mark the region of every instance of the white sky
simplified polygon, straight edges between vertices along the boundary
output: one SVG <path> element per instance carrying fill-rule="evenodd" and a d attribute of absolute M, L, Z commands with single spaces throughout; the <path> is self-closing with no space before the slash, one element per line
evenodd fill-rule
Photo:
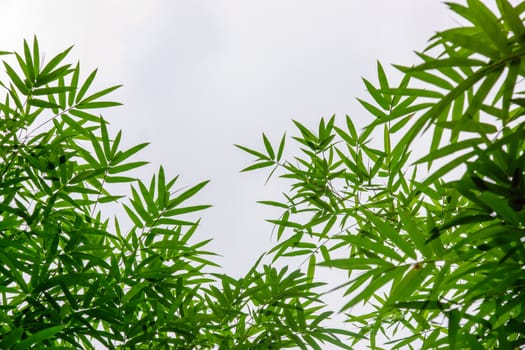
<path fill-rule="evenodd" d="M 79 59 L 85 73 L 99 66 L 97 86 L 101 88 L 117 84 L 125 84 L 113 97 L 125 105 L 103 113 L 116 131 L 123 128 L 124 146 L 147 141 L 152 143 L 139 157 L 154 164 L 139 173 L 146 179 L 162 163 L 169 175 L 181 174 L 183 184 L 194 184 L 206 179 L 213 180 L 198 197 L 200 203 L 209 203 L 215 206 L 203 213 L 203 223 L 197 238 L 214 238 L 211 249 L 224 256 L 219 259 L 226 273 L 238 276 L 246 272 L 258 256 L 271 245 L 270 235 L 272 226 L 263 220 L 275 217 L 275 213 L 255 203 L 257 200 L 276 199 L 285 188 L 275 180 L 264 186 L 265 172 L 240 174 L 239 170 L 253 159 L 232 146 L 236 143 L 255 148 L 262 146 L 260 135 L 263 131 L 275 141 L 286 131 L 293 135 L 292 118 L 310 126 L 316 126 L 320 117 L 336 113 L 341 121 L 347 112 L 361 126 L 372 118 L 355 101 L 354 96 L 365 96 L 361 76 L 374 80 L 377 58 L 387 66 L 392 63 L 407 65 L 417 62 L 412 50 L 422 50 L 433 32 L 456 25 L 447 7 L 438 0 L 327 0 L 321 1 L 299 0 L 231 1 L 213 0 L 131 1 L 1 0 L 0 50 L 21 50 L 23 38 L 31 39 L 34 33 L 38 36 L 41 48 L 50 57 L 74 43 L 70 60 Z"/>

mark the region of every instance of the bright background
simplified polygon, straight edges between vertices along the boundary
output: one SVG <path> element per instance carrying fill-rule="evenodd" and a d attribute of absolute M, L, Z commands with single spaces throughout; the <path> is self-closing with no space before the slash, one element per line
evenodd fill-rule
<path fill-rule="evenodd" d="M 265 172 L 242 174 L 238 170 L 248 165 L 252 158 L 233 147 L 234 143 L 261 149 L 261 133 L 265 132 L 276 143 L 284 131 L 293 135 L 292 118 L 312 127 L 316 126 L 320 117 L 337 114 L 341 121 L 347 113 L 361 126 L 372 118 L 355 100 L 354 96 L 366 96 L 361 77 L 375 81 L 376 59 L 380 60 L 386 67 L 393 63 L 408 65 L 418 62 L 412 50 L 422 50 L 434 32 L 457 24 L 445 5 L 436 0 L 329 0 L 321 1 L 299 0 L 213 0 L 83 1 L 49 0 L 45 1 L 1 0 L 0 5 L 0 50 L 21 50 L 24 37 L 30 41 L 35 33 L 48 59 L 72 44 L 76 47 L 69 56 L 70 60 L 80 60 L 84 75 L 99 66 L 96 87 L 124 84 L 111 98 L 125 105 L 105 111 L 104 115 L 112 124 L 113 132 L 123 129 L 125 146 L 147 141 L 152 144 L 138 157 L 153 163 L 137 174 L 146 181 L 161 163 L 169 175 L 180 174 L 182 182 L 190 186 L 208 178 L 212 181 L 199 196 L 198 201 L 215 205 L 204 213 L 198 239 L 215 238 L 209 249 L 223 255 L 217 259 L 227 274 L 239 276 L 246 272 L 260 254 L 270 247 L 272 226 L 263 220 L 277 216 L 276 212 L 255 203 L 257 200 L 278 199 L 287 186 L 275 180 L 264 186 Z"/>

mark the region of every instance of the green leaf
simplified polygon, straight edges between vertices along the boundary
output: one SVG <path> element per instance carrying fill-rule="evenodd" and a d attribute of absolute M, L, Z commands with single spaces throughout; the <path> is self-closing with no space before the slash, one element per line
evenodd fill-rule
<path fill-rule="evenodd" d="M 277 207 L 281 208 L 288 209 L 288 205 L 283 203 L 272 201 L 257 201 L 257 203 L 263 204 L 265 205 Z"/>
<path fill-rule="evenodd" d="M 168 208 L 171 208 L 170 209 L 175 207 L 186 200 L 192 197 L 202 189 L 209 181 L 209 180 L 200 183 L 192 187 L 176 197 L 170 200 L 169 203 Z"/>
<path fill-rule="evenodd" d="M 458 333 L 460 317 L 459 311 L 455 310 L 450 310 L 452 311 L 447 312 L 448 320 L 448 341 L 449 349 L 453 350 L 456 349 L 456 338 Z"/>
<path fill-rule="evenodd" d="M 399 210 L 399 216 L 404 228 L 408 234 L 411 240 L 419 252 L 420 252 L 428 259 L 432 258 L 433 254 L 429 246 L 426 244 L 425 239 L 426 239 L 425 235 L 421 230 L 415 221 L 415 218 L 412 217 L 403 210 Z"/>
<path fill-rule="evenodd" d="M 82 85 L 78 91 L 75 101 L 77 104 L 82 100 L 85 94 L 91 85 L 97 73 L 97 69 L 93 70 L 88 77 Z"/>
<path fill-rule="evenodd" d="M 511 208 L 506 200 L 502 199 L 494 193 L 488 192 L 483 192 L 478 198 L 486 205 L 492 209 L 506 222 L 512 225 L 518 226 L 520 221 L 516 212 Z"/>
<path fill-rule="evenodd" d="M 510 54 L 510 46 L 507 40 L 505 35 L 501 29 L 498 22 L 499 22 L 498 18 L 479 0 L 468 0 L 469 10 L 472 14 L 476 20 L 476 24 L 485 32 L 490 39 L 500 51 L 504 54 Z"/>
<path fill-rule="evenodd" d="M 478 112 L 483 101 L 489 93 L 500 76 L 503 72 L 504 66 L 500 66 L 486 73 L 485 79 L 481 85 L 478 89 L 474 97 L 471 101 L 467 109 L 464 114 L 463 118 L 474 118 L 474 115 Z"/>
<path fill-rule="evenodd" d="M 149 164 L 149 162 L 143 161 L 139 161 L 135 162 L 132 162 L 115 166 L 111 166 L 108 171 L 108 173 L 112 175 L 132 170 L 143 166 Z"/>
<path fill-rule="evenodd" d="M 342 259 L 331 259 L 320 263 L 317 265 L 322 266 L 331 267 L 349 271 L 364 270 L 373 270 L 374 267 L 393 267 L 393 265 L 381 259 L 365 258 L 346 258 Z"/>
<path fill-rule="evenodd" d="M 115 165 L 119 164 L 137 153 L 150 144 L 148 143 L 142 143 L 132 147 L 125 151 L 124 152 L 118 151 L 114 157 L 111 161 L 111 165 Z"/>
<path fill-rule="evenodd" d="M 403 277 L 401 281 L 393 286 L 393 288 L 387 298 L 385 304 L 389 306 L 393 305 L 398 302 L 407 300 L 412 294 L 416 290 L 422 287 L 422 282 L 428 275 L 430 271 L 433 267 L 432 264 L 427 264 L 423 267 L 420 263 L 415 263 Z"/>
<path fill-rule="evenodd" d="M 424 97 L 433 98 L 442 98 L 443 96 L 444 95 L 438 92 L 424 89 L 406 88 L 398 88 L 394 89 L 389 89 L 381 92 L 388 93 L 393 95 L 408 96 Z"/>
<path fill-rule="evenodd" d="M 385 259 L 388 258 L 401 262 L 405 261 L 405 258 L 398 254 L 395 250 L 390 247 L 385 245 L 381 242 L 372 241 L 371 239 L 363 237 L 353 236 L 345 237 L 344 241 L 348 244 L 352 244 L 353 246 L 365 249 L 375 254 L 382 255 Z"/>
<path fill-rule="evenodd" d="M 309 281 L 313 281 L 314 276 L 315 272 L 316 262 L 316 258 L 315 254 L 311 254 L 309 259 L 307 273 L 307 278 Z"/>
<path fill-rule="evenodd" d="M 389 108 L 389 104 L 385 98 L 383 96 L 381 91 L 377 89 L 367 80 L 363 78 L 362 79 L 362 80 L 365 85 L 367 89 L 367 90 L 374 100 L 380 105 L 383 110 L 388 110 Z"/>
<path fill-rule="evenodd" d="M 415 164 L 418 164 L 432 162 L 438 159 L 443 157 L 450 156 L 456 152 L 466 149 L 470 149 L 483 143 L 485 139 L 481 138 L 473 138 L 465 140 L 459 142 L 450 144 L 432 152 L 421 158 L 416 161 Z M 466 154 L 473 154 L 473 151 Z"/>
<path fill-rule="evenodd" d="M 479 122 L 468 118 L 462 118 L 462 119 L 455 121 L 436 122 L 436 126 L 447 129 L 451 129 L 454 133 L 465 132 L 473 132 L 481 134 L 489 134 L 497 132 L 498 130 L 494 125 L 486 123 Z"/>
<path fill-rule="evenodd" d="M 17 88 L 22 94 L 27 96 L 30 92 L 30 88 L 26 86 L 18 76 L 12 67 L 4 61 L 4 66 L 6 70 L 6 72 L 11 80 Z"/>
<path fill-rule="evenodd" d="M 131 187 L 133 199 L 129 199 L 132 205 L 136 212 L 146 224 L 148 226 L 153 226 L 153 218 L 157 216 L 158 213 L 152 201 L 149 197 L 148 193 L 143 194 L 142 199 L 139 195 L 135 187 L 133 186 Z M 143 184 L 139 179 L 138 183 L 142 191 Z M 144 204 L 146 204 L 147 208 L 145 207 Z"/>
<path fill-rule="evenodd" d="M 77 90 L 78 83 L 80 72 L 80 64 L 78 61 L 77 64 L 73 72 L 73 75 L 71 79 L 70 85 L 73 89 L 69 90 L 68 99 L 68 106 L 73 106 L 75 103 L 75 98 Z"/>
<path fill-rule="evenodd" d="M 121 301 L 121 303 L 125 306 L 138 294 L 146 287 L 151 283 L 147 281 L 145 281 L 136 284 L 132 286 L 130 290 L 125 294 Z"/>
<path fill-rule="evenodd" d="M 177 208 L 169 210 L 165 212 L 164 211 L 164 216 L 169 217 L 177 215 L 180 215 L 189 213 L 203 210 L 211 207 L 211 205 L 196 205 L 198 206 L 193 206 L 181 208 Z"/>
<path fill-rule="evenodd" d="M 48 108 L 50 109 L 61 108 L 60 105 L 58 105 L 55 103 L 50 102 L 43 100 L 32 98 L 28 100 L 29 105 L 41 108 Z"/>
<path fill-rule="evenodd" d="M 46 340 L 52 339 L 56 334 L 62 331 L 65 327 L 65 325 L 57 325 L 59 326 L 54 326 L 46 328 L 35 333 L 29 336 L 19 343 L 15 345 L 14 350 L 20 350 L 29 348 L 33 345 L 36 345 Z"/>
<path fill-rule="evenodd" d="M 267 160 L 268 158 L 267 156 L 261 153 L 243 146 L 235 144 L 234 146 L 244 151 L 257 157 L 262 160 Z"/>
<path fill-rule="evenodd" d="M 100 101 L 98 102 L 83 102 L 79 103 L 76 107 L 79 109 L 88 109 L 103 108 L 107 108 L 111 107 L 120 106 L 123 104 L 119 102 L 104 101 Z"/>
<path fill-rule="evenodd" d="M 105 179 L 107 183 L 122 183 L 133 182 L 137 181 L 137 179 L 132 177 L 118 176 L 107 176 Z"/>
<path fill-rule="evenodd" d="M 59 86 L 55 87 L 50 87 L 34 89 L 32 92 L 33 95 L 44 95 L 55 94 L 64 92 L 68 92 L 74 90 L 75 88 L 71 86 Z"/>
<path fill-rule="evenodd" d="M 406 239 L 401 235 L 399 230 L 387 222 L 383 220 L 373 213 L 368 211 L 364 211 L 364 213 L 368 219 L 372 222 L 382 236 L 393 243 L 396 247 L 402 251 L 408 256 L 414 259 L 417 259 L 414 249 Z"/>
<path fill-rule="evenodd" d="M 33 40 L 33 62 L 34 74 L 35 78 L 38 78 L 40 74 L 40 59 L 39 46 L 38 41 L 36 35 L 34 35 Z"/>
<path fill-rule="evenodd" d="M 105 155 L 100 144 L 100 142 L 94 135 L 90 134 L 89 137 L 91 141 L 91 144 L 94 150 L 97 157 L 98 164 L 102 165 L 104 167 L 108 166 L 107 165 L 107 160 Z"/>
<path fill-rule="evenodd" d="M 525 34 L 525 27 L 522 20 L 520 19 L 519 14 L 512 6 L 508 0 L 496 0 L 499 9 L 503 16 L 503 18 L 508 26 L 514 33 L 518 37 L 523 37 Z"/>
<path fill-rule="evenodd" d="M 455 28 L 439 32 L 437 35 L 444 39 L 445 41 L 449 42 L 455 46 L 465 48 L 485 56 L 492 59 L 498 59 L 500 55 L 499 51 L 492 45 L 491 45 L 490 41 L 486 40 L 477 33 L 472 31 L 468 28 Z"/>
<path fill-rule="evenodd" d="M 98 197 L 97 202 L 102 203 L 108 203 L 117 201 L 122 198 L 125 198 L 125 196 L 121 195 L 111 195 L 107 196 Z"/>
<path fill-rule="evenodd" d="M 340 310 L 343 311 L 348 309 L 359 303 L 368 301 L 371 296 L 379 289 L 385 285 L 390 282 L 395 278 L 396 274 L 403 273 L 405 269 L 399 268 L 389 273 L 384 274 L 379 271 L 370 271 L 370 273 L 363 274 L 353 281 L 350 282 L 351 286 L 346 292 L 346 294 L 349 294 L 351 290 L 354 290 L 363 284 L 369 279 L 373 276 L 373 277 L 369 284 L 364 287 L 361 292 L 360 292 L 348 301 Z M 375 276 L 371 275 L 373 272 Z"/>
<path fill-rule="evenodd" d="M 74 46 L 71 46 L 65 50 L 57 55 L 51 59 L 47 65 L 42 69 L 39 75 L 39 81 L 46 78 L 46 75 L 50 74 L 54 68 L 55 69 L 58 66 L 67 55 L 73 47 Z"/>
<path fill-rule="evenodd" d="M 69 64 L 60 67 L 44 76 L 45 75 L 40 75 L 36 83 L 35 82 L 35 86 L 40 86 L 48 84 L 66 76 L 74 70 L 70 69 L 70 65 Z"/>
<path fill-rule="evenodd" d="M 21 339 L 24 332 L 24 330 L 21 326 L 10 331 L 6 336 L 4 332 L 4 336 L 0 342 L 0 346 L 5 349 L 10 349 L 14 348 L 13 345 L 17 343 L 17 341 Z"/>
<path fill-rule="evenodd" d="M 123 206 L 129 217 L 135 225 L 135 226 L 139 228 L 143 228 L 144 226 L 142 222 L 139 218 L 128 206 L 124 204 Z"/>
<path fill-rule="evenodd" d="M 463 164 L 473 157 L 473 153 L 471 152 L 458 157 L 444 165 L 439 169 L 434 172 L 429 176 L 425 180 L 422 184 L 423 187 L 427 187 L 454 169 Z"/>
<path fill-rule="evenodd" d="M 384 70 L 382 65 L 381 65 L 380 61 L 377 61 L 377 69 L 378 79 L 380 84 L 380 88 L 381 90 L 385 90 L 389 89 L 389 84 Z M 390 105 L 392 101 L 389 96 L 385 96 L 386 102 Z"/>
<path fill-rule="evenodd" d="M 504 114 L 500 116 L 500 119 L 507 120 L 509 119 L 509 114 L 510 106 L 517 81 L 521 65 L 521 61 L 513 61 L 509 67 L 507 76 L 502 87 L 503 91 L 502 96 L 502 110 Z"/>
<path fill-rule="evenodd" d="M 72 115 L 87 121 L 89 121 L 97 123 L 100 121 L 100 117 L 83 111 L 75 109 L 70 109 L 69 112 Z"/>
<path fill-rule="evenodd" d="M 65 91 L 63 91 L 58 93 L 59 103 L 62 109 L 64 109 L 67 107 L 66 104 L 66 95 Z M 58 87 L 62 87 L 61 88 L 65 87 L 65 82 L 64 77 L 60 77 L 58 81 Z M 50 96 L 52 96 L 51 94 Z"/>
<path fill-rule="evenodd" d="M 25 62 L 24 60 L 25 65 L 27 68 L 27 76 L 26 76 L 31 83 L 35 81 L 35 70 L 33 66 L 33 59 L 32 59 L 30 50 L 26 40 L 24 40 L 24 54 Z"/>
<path fill-rule="evenodd" d="M 99 118 L 100 132 L 100 136 L 102 143 L 103 148 L 106 159 L 110 159 L 109 158 L 111 154 L 111 143 L 106 124 L 108 123 L 101 117 Z"/>
<path fill-rule="evenodd" d="M 276 160 L 279 161 L 280 161 L 281 158 L 284 150 L 285 145 L 286 133 L 282 136 L 279 146 Z"/>
<path fill-rule="evenodd" d="M 363 107 L 367 110 L 374 116 L 377 118 L 382 119 L 387 117 L 387 114 L 380 110 L 376 107 L 365 101 L 358 98 L 357 99 Z"/>
<path fill-rule="evenodd" d="M 106 95 L 119 88 L 123 86 L 121 85 L 117 85 L 110 87 L 93 94 L 88 97 L 84 98 L 83 100 L 78 103 L 80 104 L 85 104 L 85 103 L 93 101 L 101 97 Z"/>
<path fill-rule="evenodd" d="M 467 67 L 476 67 L 483 66 L 487 63 L 485 61 L 470 58 L 462 57 L 446 57 L 439 59 L 433 58 L 430 60 L 414 67 L 408 68 L 405 72 L 409 73 L 413 71 L 424 71 L 434 69 L 444 68 Z"/>
<path fill-rule="evenodd" d="M 268 158 L 271 159 L 275 159 L 275 154 L 270 142 L 264 133 L 263 134 L 263 139 L 265 147 L 266 150 L 268 154 Z"/>
<path fill-rule="evenodd" d="M 112 163 L 114 158 L 115 158 L 116 154 L 119 149 L 121 139 L 122 135 L 122 131 L 119 131 L 113 141 L 111 145 L 111 149 L 109 155 L 110 162 Z"/>
<path fill-rule="evenodd" d="M 245 172 L 263 168 L 275 165 L 276 164 L 272 161 L 264 161 L 262 162 L 256 163 L 241 170 L 241 172 Z"/>
<path fill-rule="evenodd" d="M 399 302 L 397 303 L 393 306 L 400 308 L 405 308 L 423 310 L 443 310 L 447 308 L 448 304 L 435 300 L 423 300 L 425 301 L 421 301 Z"/>
<path fill-rule="evenodd" d="M 158 181 L 157 186 L 157 198 L 158 196 L 157 202 L 159 206 L 159 208 L 163 208 L 167 205 L 167 201 L 168 193 L 166 187 L 164 170 L 162 166 L 160 166 L 159 171 L 157 177 Z"/>

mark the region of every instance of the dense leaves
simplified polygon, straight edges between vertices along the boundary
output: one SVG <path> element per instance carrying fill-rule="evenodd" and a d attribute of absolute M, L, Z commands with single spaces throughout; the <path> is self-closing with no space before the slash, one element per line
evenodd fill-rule
<path fill-rule="evenodd" d="M 0 349 L 48 348 L 65 349 L 121 348 L 126 349 L 258 349 L 298 347 L 322 348 L 323 342 L 345 346 L 337 336 L 352 334 L 344 331 L 327 329 L 322 324 L 332 314 L 326 311 L 314 290 L 321 283 L 314 283 L 301 272 L 256 265 L 244 278 L 238 280 L 224 275 L 212 275 L 210 267 L 218 266 L 209 258 L 214 255 L 204 249 L 208 241 L 197 241 L 195 233 L 199 223 L 193 215 L 210 206 L 190 204 L 208 181 L 187 187 L 174 178 L 168 178 L 161 166 L 148 183 L 131 176 L 131 171 L 148 163 L 134 158 L 148 144 L 139 144 L 125 150 L 120 145 L 122 134 L 111 135 L 107 121 L 97 113 L 100 109 L 120 105 L 106 98 L 118 85 L 93 93 L 91 86 L 96 75 L 96 69 L 83 80 L 79 65 L 64 64 L 70 48 L 43 64 L 36 37 L 31 45 L 24 41 L 23 54 L 3 52 L 6 79 L 0 83 L 4 92 L 0 111 Z M 118 184 L 130 184 L 128 195 L 114 194 Z M 118 219 L 107 214 L 121 211 L 126 217 Z"/>
<path fill-rule="evenodd" d="M 481 0 L 468 0 L 465 5 L 447 4 L 467 25 L 436 33 L 424 52 L 417 52 L 422 62 L 411 67 L 395 66 L 402 74 L 401 82 L 394 84 L 388 80 L 382 65 L 378 63 L 378 86 L 364 79 L 370 98 L 358 101 L 375 118 L 360 131 L 349 116 L 338 126 L 333 118 L 321 120 L 315 131 L 297 122 L 299 153 L 289 160 L 281 159 L 285 138 L 279 142 L 279 158 L 265 136 L 263 152 L 240 147 L 255 156 L 257 161 L 245 170 L 277 166 L 281 177 L 293 181 L 283 200 L 263 202 L 283 210 L 281 217 L 270 221 L 277 225 L 279 241 L 273 250 L 275 259 L 302 254 L 309 262 L 308 275 L 319 275 L 318 269 L 327 267 L 346 271 L 349 279 L 338 286 L 346 290 L 345 311 L 351 328 L 365 338 L 371 348 L 481 349 L 486 348 L 516 349 L 525 345 L 525 159 L 524 104 L 525 50 L 524 3 L 513 5 L 506 0 L 496 0 L 497 13 L 492 12 Z"/>
<path fill-rule="evenodd" d="M 68 349 L 104 347 L 110 349 L 322 349 L 329 345 L 345 349 L 363 345 L 370 348 L 477 349 L 515 349 L 525 346 L 525 92 L 522 84 L 525 73 L 525 4 L 496 0 L 493 12 L 481 0 L 469 0 L 464 4 L 447 4 L 467 24 L 436 33 L 415 66 L 395 66 L 403 76 L 396 84 L 389 78 L 380 62 L 377 66 L 377 83 L 363 78 L 369 97 L 358 101 L 372 117 L 363 129 L 351 117 L 322 119 L 314 130 L 295 120 L 296 135 L 273 142 L 263 133 L 262 150 L 237 146 L 257 159 L 243 171 L 271 168 L 268 178 L 277 173 L 291 185 L 283 199 L 260 201 L 283 212 L 270 221 L 276 225 L 277 243 L 240 279 L 217 273 L 214 254 L 206 250 L 207 240 L 198 240 L 196 214 L 210 206 L 195 204 L 195 198 L 208 181 L 186 186 L 166 175 L 161 166 L 148 182 L 135 178 L 132 171 L 148 163 L 135 158 L 147 144 L 121 148 L 122 132 L 114 135 L 99 110 L 120 105 L 107 97 L 119 85 L 92 92 L 96 70 L 84 77 L 78 64 L 65 63 L 71 47 L 44 63 L 36 38 L 19 53 L 1 51 L 5 71 L 0 111 L 0 349 L 52 348 Z M 345 290 L 343 310 L 347 323 L 339 329 L 328 327 L 326 322 L 333 314 L 323 306 L 335 290 Z M 330 287 L 319 281 L 325 268 L 343 271 L 348 278 Z M 300 148 L 292 158 L 287 157 L 290 140 Z M 122 184 L 129 185 L 128 193 L 122 193 Z"/>

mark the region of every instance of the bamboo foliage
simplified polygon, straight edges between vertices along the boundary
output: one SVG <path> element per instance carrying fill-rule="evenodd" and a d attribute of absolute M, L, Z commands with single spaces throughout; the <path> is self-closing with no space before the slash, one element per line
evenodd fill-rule
<path fill-rule="evenodd" d="M 421 62 L 413 66 L 395 66 L 402 74 L 399 84 L 390 82 L 381 64 L 377 66 L 377 85 L 363 79 L 370 99 L 358 100 L 372 119 L 362 130 L 358 130 L 353 119 L 347 116 L 340 125 L 334 118 L 322 119 L 315 130 L 295 121 L 297 135 L 291 139 L 300 146 L 300 152 L 288 160 L 281 157 L 287 137 L 274 146 L 264 137 L 264 151 L 240 147 L 256 157 L 256 162 L 245 170 L 275 166 L 280 177 L 291 180 L 292 184 L 282 200 L 263 201 L 264 204 L 281 208 L 283 215 L 270 221 L 276 224 L 279 240 L 272 251 L 276 260 L 298 255 L 308 261 L 308 275 L 319 277 L 324 267 L 346 271 L 349 278 L 333 288 L 345 288 L 346 302 L 342 308 L 351 327 L 371 348 L 474 349 L 517 349 L 525 344 L 525 247 L 525 158 L 524 127 L 525 101 L 523 88 L 525 48 L 524 3 L 513 5 L 506 0 L 496 0 L 497 13 L 492 11 L 480 0 L 468 0 L 465 5 L 449 2 L 450 9 L 464 20 L 464 26 L 437 32 L 423 52 L 416 52 Z M 353 344 L 363 340 L 354 337 Z"/>
<path fill-rule="evenodd" d="M 46 62 L 42 61 L 36 36 L 31 45 L 25 40 L 22 52 L 1 52 L 7 79 L 0 82 L 3 93 L 0 112 L 0 349 L 50 348 L 55 349 L 258 349 L 298 347 L 304 349 L 330 343 L 346 348 L 340 337 L 352 333 L 342 330 L 325 328 L 324 322 L 330 315 L 314 291 L 321 283 L 309 281 L 300 270 L 278 269 L 258 263 L 241 279 L 210 273 L 212 267 L 218 266 L 210 252 L 205 249 L 208 240 L 199 240 L 196 232 L 200 222 L 193 216 L 210 206 L 187 204 L 206 186 L 208 180 L 189 186 L 182 185 L 177 177 L 169 178 L 161 166 L 148 182 L 135 178 L 132 171 L 148 163 L 135 158 L 147 143 L 138 144 L 127 149 L 121 147 L 122 133 L 111 134 L 108 123 L 98 112 L 121 104 L 107 97 L 118 85 L 94 92 L 91 87 L 98 71 L 93 71 L 84 78 L 79 64 L 65 63 L 71 47 Z M 127 184 L 131 187 L 127 194 L 114 193 L 115 189 Z M 121 207 L 125 217 L 109 217 L 116 207 Z"/>

